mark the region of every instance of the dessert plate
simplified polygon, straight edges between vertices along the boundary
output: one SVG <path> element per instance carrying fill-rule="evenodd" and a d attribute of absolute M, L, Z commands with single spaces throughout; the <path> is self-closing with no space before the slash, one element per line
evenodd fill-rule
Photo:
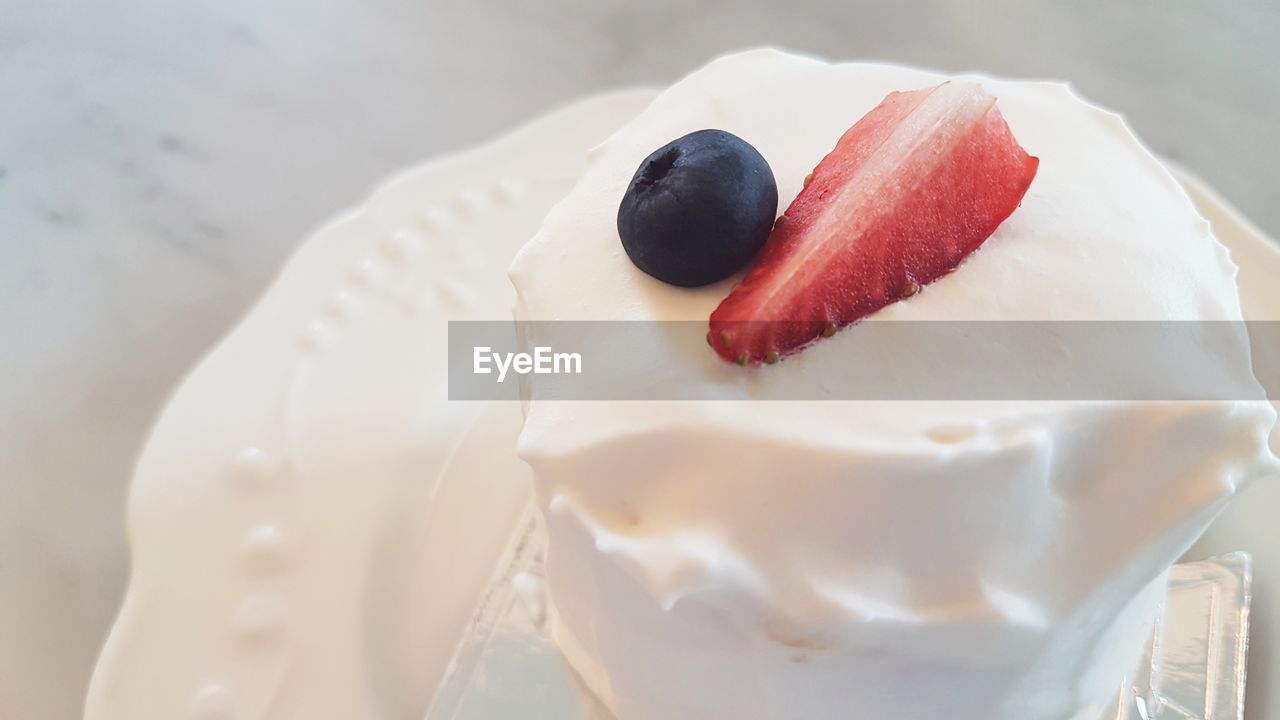
<path fill-rule="evenodd" d="M 138 460 L 127 509 L 133 571 L 125 601 L 93 674 L 87 700 L 87 720 L 203 720 L 420 718 L 532 487 L 513 450 L 522 415 L 517 404 L 448 403 L 445 378 L 447 320 L 509 318 L 514 296 L 505 274 L 510 258 L 582 172 L 591 149 L 653 98 L 652 90 L 629 90 L 591 98 L 543 118 L 487 146 L 407 172 L 375 192 L 365 205 L 324 227 L 300 247 L 260 302 L 191 372 L 168 402 Z"/>
<path fill-rule="evenodd" d="M 88 694 L 86 720 L 244 720 L 298 718 L 422 719 L 477 608 L 502 599 L 484 596 L 491 579 L 519 523 L 529 522 L 530 478 L 513 451 L 521 419 L 516 403 L 449 403 L 445 397 L 446 320 L 508 318 L 513 297 L 504 271 L 510 258 L 591 158 L 588 150 L 650 101 L 654 91 L 638 89 L 596 96 L 539 120 L 487 146 L 407 172 L 378 190 L 365 205 L 325 227 L 301 246 L 257 306 L 192 371 L 168 402 L 140 457 L 131 488 L 129 519 L 133 574 L 123 608 L 101 654 Z M 1280 256 L 1266 238 L 1196 180 L 1184 176 L 1188 190 L 1241 264 L 1246 307 L 1254 318 L 1280 319 L 1280 292 L 1267 282 L 1280 275 Z M 1195 552 L 1200 556 L 1242 549 L 1253 551 L 1258 597 L 1280 593 L 1280 546 L 1265 509 L 1280 507 L 1273 483 L 1250 490 L 1255 502 L 1238 502 L 1229 523 L 1219 523 Z M 1264 719 L 1279 710 L 1264 688 L 1277 678 L 1268 654 L 1280 635 L 1259 606 L 1252 655 L 1251 717 Z"/>

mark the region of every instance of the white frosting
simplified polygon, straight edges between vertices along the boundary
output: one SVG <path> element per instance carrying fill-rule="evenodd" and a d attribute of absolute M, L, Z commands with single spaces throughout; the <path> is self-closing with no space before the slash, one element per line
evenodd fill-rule
<path fill-rule="evenodd" d="M 761 720 L 863 717 L 1009 719 L 1095 717 L 1138 652 L 1162 589 L 1162 575 L 1243 482 L 1274 467 L 1266 442 L 1276 414 L 1258 403 L 768 402 L 819 386 L 853 364 L 924 372 L 955 360 L 899 347 L 863 347 L 857 325 L 774 368 L 745 370 L 722 362 L 704 346 L 653 330 L 657 361 L 641 370 L 656 385 L 673 365 L 734 402 L 530 402 L 519 450 L 534 469 L 550 535 L 548 580 L 565 654 L 621 720 Z M 976 78 L 994 94 L 1018 141 L 1042 163 L 1022 206 L 958 271 L 874 316 L 876 321 L 939 319 L 1110 320 L 1240 319 L 1234 264 L 1169 174 L 1134 138 L 1119 117 L 1082 102 L 1065 85 Z M 518 317 L 529 319 L 701 320 L 707 317 L 734 280 L 692 291 L 662 284 L 632 267 L 613 226 L 618 202 L 640 159 L 672 138 L 703 127 L 725 128 L 754 144 L 772 165 L 784 209 L 806 175 L 846 128 L 892 91 L 937 84 L 936 73 L 876 64 L 830 65 L 770 50 L 723 57 L 676 84 L 595 152 L 589 170 L 514 261 Z M 1248 347 L 1214 348 L 1211 358 L 1248 380 Z"/>

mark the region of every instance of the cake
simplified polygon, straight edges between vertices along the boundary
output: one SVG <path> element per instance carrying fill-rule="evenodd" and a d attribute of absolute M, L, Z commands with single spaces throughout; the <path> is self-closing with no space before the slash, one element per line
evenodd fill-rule
<path fill-rule="evenodd" d="M 718 401 L 547 399 L 531 377 L 518 451 L 533 469 L 548 536 L 547 576 L 556 640 L 574 670 L 619 720 L 754 720 L 864 718 L 988 720 L 1095 720 L 1141 653 L 1163 595 L 1164 574 L 1241 486 L 1276 467 L 1266 441 L 1276 415 L 1267 403 L 1241 401 L 811 400 L 829 381 L 856 366 L 922 376 L 966 358 L 867 340 L 875 323 L 885 321 L 1120 321 L 1241 320 L 1233 262 L 1170 175 L 1116 116 L 1080 100 L 1065 84 L 962 77 L 993 96 L 1014 137 L 1040 164 L 1019 205 L 955 270 L 767 367 L 742 354 L 743 367 L 667 328 L 666 321 L 707 322 L 743 274 L 693 288 L 665 283 L 639 269 L 619 240 L 619 206 L 637 169 L 654 149 L 697 130 L 719 128 L 750 143 L 772 168 L 781 213 L 845 131 L 893 93 L 935 86 L 949 79 L 935 73 L 883 64 L 833 64 L 767 49 L 721 57 L 668 88 L 644 112 L 591 153 L 590 168 L 513 261 L 518 321 L 633 320 L 652 351 L 635 367 L 639 392 L 680 379 Z M 1213 350 L 1213 360 L 1244 384 L 1252 384 L 1247 337 Z"/>

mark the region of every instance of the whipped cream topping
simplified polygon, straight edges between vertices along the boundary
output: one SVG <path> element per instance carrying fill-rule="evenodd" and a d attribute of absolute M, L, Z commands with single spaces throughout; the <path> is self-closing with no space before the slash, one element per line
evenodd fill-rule
<path fill-rule="evenodd" d="M 1266 403 L 974 402 L 788 402 L 856 364 L 890 373 L 943 369 L 960 358 L 859 342 L 859 326 L 851 327 L 773 368 L 745 369 L 724 363 L 706 347 L 653 326 L 651 359 L 638 372 L 657 387 L 678 367 L 732 402 L 561 402 L 530 400 L 519 450 L 533 468 L 549 531 L 548 584 L 558 620 L 558 638 L 573 664 L 621 720 L 836 718 L 856 709 L 867 717 L 1056 718 L 1096 715 L 1138 652 L 1162 591 L 1162 575 L 1244 481 L 1275 468 L 1266 441 L 1276 415 Z M 926 320 L 1239 320 L 1234 264 L 1171 176 L 1114 115 L 1080 100 L 1066 85 L 965 76 L 993 93 L 1017 140 L 1042 163 L 1022 206 L 954 273 L 869 318 L 871 322 Z M 706 319 L 736 279 L 693 290 L 664 285 L 634 268 L 619 244 L 613 218 L 634 168 L 654 148 L 695 129 L 722 128 L 752 142 L 774 168 L 782 210 L 840 134 L 891 91 L 937 85 L 943 75 L 880 64 L 830 64 L 773 50 L 722 57 L 676 84 L 592 154 L 589 170 L 513 262 L 517 318 L 536 320 L 697 320 Z M 1212 351 L 1212 358 L 1251 383 L 1246 340 Z"/>

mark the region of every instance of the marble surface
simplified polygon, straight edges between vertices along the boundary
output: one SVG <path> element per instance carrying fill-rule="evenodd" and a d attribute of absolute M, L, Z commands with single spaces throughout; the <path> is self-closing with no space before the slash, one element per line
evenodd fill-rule
<path fill-rule="evenodd" d="M 668 81 L 720 50 L 769 42 L 839 57 L 889 59 L 952 70 L 981 69 L 1000 74 L 1066 78 L 1089 97 L 1123 112 L 1152 147 L 1206 178 L 1271 234 L 1280 234 L 1280 145 L 1272 138 L 1280 116 L 1280 5 L 1266 0 L 1234 0 L 1230 3 L 988 2 L 703 2 L 559 0 L 537 3 L 447 0 L 228 0 L 80 2 L 65 0 L 0 0 L 0 430 L 0 717 L 78 718 L 85 682 L 124 588 L 127 560 L 122 509 L 129 470 L 150 421 L 179 377 L 255 298 L 297 241 L 334 212 L 359 201 L 380 178 L 422 158 L 466 146 L 581 94 L 621 84 Z M 24 644 L 55 646 L 46 663 L 17 662 Z M 40 610 L 54 604 L 67 609 L 55 617 Z"/>

